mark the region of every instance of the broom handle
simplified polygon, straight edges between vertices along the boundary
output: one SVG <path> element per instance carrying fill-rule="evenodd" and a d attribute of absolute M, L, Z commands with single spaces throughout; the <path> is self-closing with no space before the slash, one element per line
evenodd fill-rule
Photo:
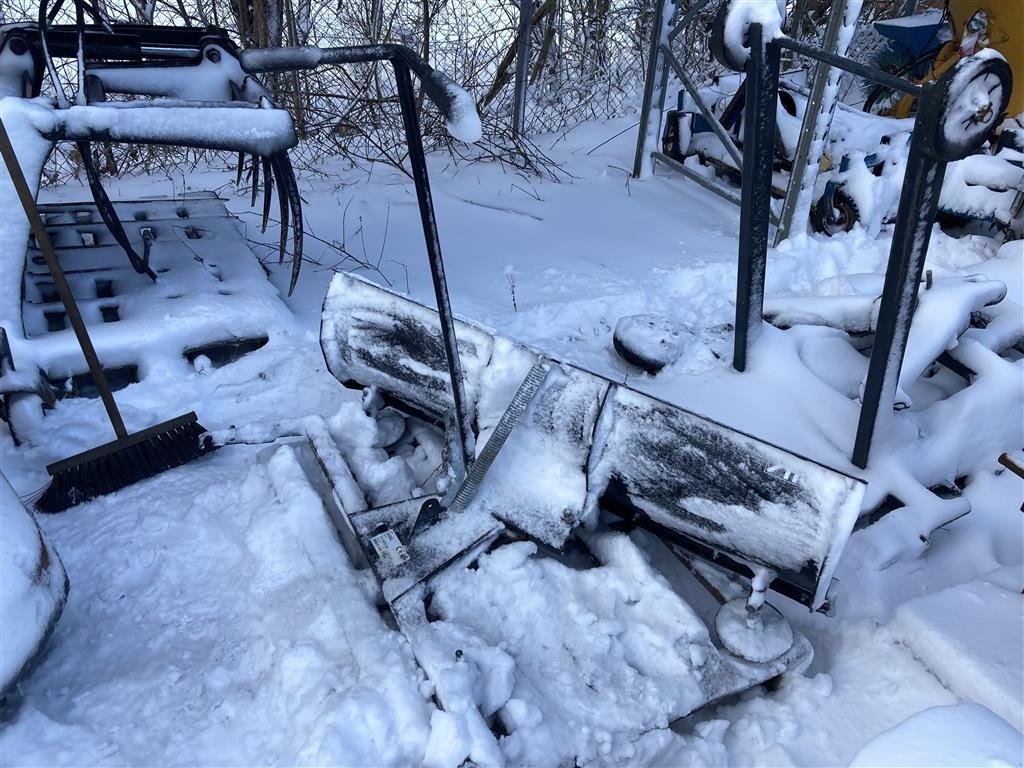
<path fill-rule="evenodd" d="M 7 168 L 38 245 L 44 257 L 67 316 L 74 331 L 116 436 L 120 439 L 129 436 L 125 426 L 75 300 L 57 258 L 52 244 L 5 127 L 0 118 L 0 153 Z"/>

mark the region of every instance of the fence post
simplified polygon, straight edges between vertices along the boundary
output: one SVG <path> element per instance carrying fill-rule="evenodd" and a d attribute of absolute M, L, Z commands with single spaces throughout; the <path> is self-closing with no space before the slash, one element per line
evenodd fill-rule
<path fill-rule="evenodd" d="M 525 118 L 530 48 L 530 39 L 532 30 L 533 0 L 520 0 L 519 7 L 519 21 L 517 33 L 517 51 L 513 106 L 513 132 L 517 137 L 525 134 Z"/>
<path fill-rule="evenodd" d="M 843 72 L 824 62 L 816 62 L 813 79 L 802 122 L 798 145 L 796 149 L 784 204 L 774 242 L 776 246 L 791 235 L 794 222 L 803 230 L 808 218 L 821 159 L 824 152 L 838 98 L 838 90 Z M 861 0 L 833 0 L 822 46 L 826 50 L 845 57 L 852 35 L 846 36 L 841 47 L 839 44 L 839 31 L 849 21 L 854 21 L 860 12 Z"/>
<path fill-rule="evenodd" d="M 645 81 L 645 86 L 642 104 L 633 172 L 634 178 L 645 178 L 653 172 L 652 152 L 660 148 L 660 135 L 662 116 L 669 75 L 669 67 L 661 51 L 662 43 L 668 41 L 672 22 L 676 9 L 675 0 L 656 0 Z"/>

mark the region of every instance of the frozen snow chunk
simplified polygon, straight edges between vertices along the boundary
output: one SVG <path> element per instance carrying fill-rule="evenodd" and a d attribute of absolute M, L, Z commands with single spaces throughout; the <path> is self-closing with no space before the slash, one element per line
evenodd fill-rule
<path fill-rule="evenodd" d="M 460 765 L 468 758 L 471 746 L 471 741 L 463 718 L 443 710 L 435 710 L 431 716 L 430 732 L 423 761 L 423 766 L 432 767 L 455 766 Z"/>
<path fill-rule="evenodd" d="M 899 380 L 899 389 L 905 393 L 917 378 L 946 350 L 955 347 L 959 338 L 970 325 L 972 313 L 984 307 L 1002 301 L 1006 295 L 1006 285 L 999 281 L 985 279 L 980 275 L 935 280 L 931 288 L 919 292 L 918 305 L 914 314 Z"/>
<path fill-rule="evenodd" d="M 727 60 L 722 62 L 736 71 L 742 71 L 749 57 L 748 29 L 753 24 L 762 25 L 762 41 L 766 42 L 781 34 L 781 28 L 786 15 L 785 0 L 730 0 L 723 8 L 725 14 L 722 47 Z"/>
<path fill-rule="evenodd" d="M 680 357 L 686 344 L 694 334 L 686 328 L 659 315 L 643 314 L 623 317 L 617 322 L 613 336 L 613 343 L 616 351 L 623 360 L 642 369 L 648 373 L 655 374 Z"/>
<path fill-rule="evenodd" d="M 654 570 L 628 537 L 614 532 L 588 536 L 588 544 L 603 565 L 585 569 L 575 569 L 550 558 L 536 557 L 537 546 L 530 542 L 512 543 L 479 558 L 477 568 L 450 570 L 437 579 L 431 610 L 442 619 L 430 625 L 437 631 L 462 635 L 466 656 L 486 671 L 476 647 L 496 646 L 515 661 L 514 686 L 497 713 L 508 735 L 500 743 L 509 761 L 524 764 L 582 764 L 601 757 L 625 759 L 633 739 L 653 728 L 665 728 L 671 718 L 687 713 L 706 701 L 703 678 L 715 672 L 713 663 L 703 667 L 692 663 L 690 648 L 696 644 L 711 647 L 706 626 Z M 486 700 L 478 689 L 473 698 Z M 500 674 L 493 684 L 507 682 Z"/>
<path fill-rule="evenodd" d="M 983 580 L 949 588 L 937 593 L 909 601 L 898 609 L 890 627 L 898 641 L 907 648 L 947 687 L 962 699 L 982 704 L 1019 729 L 1024 729 L 1024 694 L 1020 688 L 1024 675 L 1024 605 L 1019 590 L 1010 591 Z M 965 760 L 964 765 L 981 763 Z M 1023 753 L 1018 749 L 1016 756 L 1017 761 Z"/>
<path fill-rule="evenodd" d="M 482 132 L 481 122 L 474 101 L 467 91 L 449 80 L 445 85 L 447 95 L 449 100 L 448 113 L 446 117 L 447 127 L 451 136 L 466 143 L 472 143 L 477 141 L 481 138 Z"/>

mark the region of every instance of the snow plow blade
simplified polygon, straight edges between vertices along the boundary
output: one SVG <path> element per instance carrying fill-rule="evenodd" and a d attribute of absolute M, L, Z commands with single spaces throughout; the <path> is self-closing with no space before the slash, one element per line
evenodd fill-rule
<path fill-rule="evenodd" d="M 762 568 L 775 572 L 772 588 L 816 610 L 825 609 L 833 572 L 859 513 L 864 486 L 861 480 L 573 365 L 552 361 L 549 375 L 499 455 L 468 512 L 484 513 L 559 550 L 578 524 L 595 524 L 602 509 L 625 518 L 694 554 L 745 577 Z M 443 426 L 453 406 L 437 311 L 350 274 L 335 276 L 323 307 L 321 345 L 331 373 L 345 385 L 377 388 L 388 404 Z M 492 429 L 519 384 L 542 354 L 469 322 L 456 321 L 456 332 L 474 430 L 482 438 Z M 420 581 L 403 570 L 402 592 Z M 377 571 L 385 581 L 391 573 Z"/>

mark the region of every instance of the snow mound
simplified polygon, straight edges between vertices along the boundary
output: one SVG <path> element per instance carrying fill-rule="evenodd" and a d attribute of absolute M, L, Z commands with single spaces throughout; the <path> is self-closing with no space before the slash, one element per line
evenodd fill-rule
<path fill-rule="evenodd" d="M 32 516 L 25 508 L 4 476 L 0 476 L 0 620 L 0 697 L 26 668 L 49 635 L 61 613 L 68 590 L 67 578 L 61 561 L 45 541 Z"/>
<path fill-rule="evenodd" d="M 666 727 L 672 718 L 687 713 L 702 702 L 701 675 L 708 630 L 688 605 L 679 598 L 626 535 L 609 533 L 588 537 L 588 544 L 601 562 L 600 567 L 576 569 L 549 557 L 535 557 L 537 545 L 527 542 L 508 544 L 479 559 L 477 568 L 451 570 L 440 579 L 430 608 L 452 632 L 461 632 L 465 657 L 478 665 L 505 671 L 480 678 L 492 681 L 477 693 L 484 711 L 497 711 L 506 734 L 499 742 L 509 763 L 533 765 L 629 759 L 644 731 Z M 515 661 L 514 673 L 509 669 L 508 656 Z"/>
<path fill-rule="evenodd" d="M 48 535 L 59 541 L 76 585 L 45 662 L 34 672 L 17 715 L 3 727 L 4 753 L 27 765 L 259 765 L 276 764 L 415 765 L 421 761 L 429 733 L 432 707 L 421 688 L 423 679 L 401 634 L 386 626 L 373 601 L 373 584 L 351 569 L 316 493 L 310 489 L 291 448 L 281 448 L 263 464 L 255 447 L 230 445 L 203 459 L 76 508 L 74 513 L 44 519 Z"/>
<path fill-rule="evenodd" d="M 957 705 L 931 708 L 912 716 L 898 726 L 873 739 L 861 749 L 850 764 L 851 768 L 878 768 L 894 766 L 909 768 L 915 766 L 948 767 L 977 766 L 1019 766 L 1024 749 L 1024 736 L 986 708 L 976 704 L 962 703 Z"/>

